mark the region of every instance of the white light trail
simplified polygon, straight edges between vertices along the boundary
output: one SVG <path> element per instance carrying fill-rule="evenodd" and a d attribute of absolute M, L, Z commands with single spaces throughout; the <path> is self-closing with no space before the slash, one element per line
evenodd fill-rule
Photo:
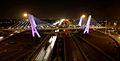
<path fill-rule="evenodd" d="M 44 57 L 45 53 L 45 52 L 44 48 L 46 47 L 43 47 L 40 52 L 39 52 L 37 57 L 36 57 L 35 61 L 42 61 Z"/>
<path fill-rule="evenodd" d="M 61 20 L 54 23 L 53 24 L 53 25 L 57 25 L 58 23 L 59 27 L 65 19 L 61 19 Z"/>
<path fill-rule="evenodd" d="M 60 21 L 56 21 L 58 22 L 53 23 L 53 25 L 57 25 Z"/>
<path fill-rule="evenodd" d="M 43 47 L 35 59 L 35 61 L 47 61 L 54 46 L 55 42 L 57 38 L 57 36 L 52 36 L 49 40 L 50 45 L 49 45 L 45 51 L 44 48 L 46 47 Z"/>
<path fill-rule="evenodd" d="M 46 51 L 46 53 L 44 57 L 44 61 L 47 61 L 53 48 L 55 44 L 55 42 L 57 38 L 57 36 L 52 36 L 49 40 L 50 44 L 51 43 L 48 47 Z"/>
<path fill-rule="evenodd" d="M 44 50 L 44 47 L 43 47 L 37 56 L 35 60 L 36 61 L 47 61 L 50 56 L 51 53 L 55 44 L 57 37 L 58 36 L 51 36 L 51 37 L 48 42 L 51 44 L 46 48 L 48 49 Z M 60 29 L 54 31 L 56 31 L 60 32 L 58 30 Z"/>
<path fill-rule="evenodd" d="M 59 27 L 60 26 L 65 19 L 61 19 L 59 23 Z"/>

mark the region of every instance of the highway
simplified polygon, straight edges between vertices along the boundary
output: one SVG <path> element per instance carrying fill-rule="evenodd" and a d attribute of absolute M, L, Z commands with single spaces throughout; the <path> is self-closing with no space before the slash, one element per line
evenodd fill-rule
<path fill-rule="evenodd" d="M 40 60 L 45 61 L 45 56 L 48 52 L 49 47 L 50 49 L 50 55 L 48 55 L 47 61 L 117 61 L 119 55 L 118 54 L 118 50 L 116 42 L 110 37 L 109 36 L 99 32 L 98 31 L 90 30 L 90 33 L 88 34 L 83 34 L 83 30 L 65 29 L 63 30 L 58 31 L 60 32 L 55 32 L 55 30 L 39 30 L 40 35 L 42 36 L 41 38 L 35 37 L 33 38 L 30 30 L 15 34 L 6 39 L 2 40 L 0 43 L 0 60 L 3 61 L 42 61 Z M 52 48 L 48 46 L 52 43 L 49 43 L 49 39 L 53 36 L 57 36 L 57 38 L 55 42 L 55 45 L 53 45 L 53 49 L 51 49 Z M 44 53 L 41 53 L 42 52 Z M 41 56 L 42 55 L 44 56 Z"/>
<path fill-rule="evenodd" d="M 71 36 L 74 37 L 74 39 L 76 39 L 75 43 L 76 42 L 76 45 L 78 45 L 79 49 L 84 57 L 84 56 L 86 61 L 117 61 L 109 55 L 107 54 L 107 52 L 104 52 L 104 50 L 103 49 L 99 48 L 99 46 L 94 45 L 94 44 L 86 40 L 80 36 L 75 34 L 74 36 Z M 76 35 L 76 38 L 75 38 Z M 77 40 L 77 39 L 79 39 Z M 78 41 L 79 40 L 79 41 Z M 94 41 L 95 42 L 95 41 Z M 100 58 L 100 59 L 99 58 Z"/>
<path fill-rule="evenodd" d="M 91 22 L 90 23 L 91 15 L 88 17 L 88 21 L 84 23 L 81 23 L 82 19 L 82 16 L 81 19 L 77 21 L 80 21 L 80 24 L 76 23 L 76 19 L 75 22 L 73 19 L 73 22 L 69 21 L 71 19 L 61 19 L 54 21 L 51 22 L 51 20 L 47 22 L 43 20 L 44 21 L 37 19 L 35 21 L 34 15 L 33 17 L 30 13 L 27 19 L 26 17 L 26 20 L 27 21 L 23 20 L 18 21 L 9 27 L 7 28 L 3 26 L 0 31 L 0 61 L 120 61 L 120 41 L 119 43 L 120 36 L 116 37 L 114 35 L 106 34 L 107 33 L 111 33 L 109 32 L 111 29 L 111 32 L 119 34 L 116 32 L 115 31 L 120 27 L 106 26 L 101 26 L 100 24 L 96 23 L 95 24 Z M 33 33 L 37 33 L 37 35 L 34 37 Z M 40 36 L 42 37 L 37 36 L 39 32 Z M 35 32 L 37 28 L 38 32 Z M 32 28 L 32 32 L 31 30 Z M 83 31 L 85 30 L 85 32 Z M 104 31 L 106 32 L 103 32 Z M 83 33 L 84 32 L 84 35 Z"/>
<path fill-rule="evenodd" d="M 82 35 L 82 39 L 83 37 L 86 41 L 87 40 L 93 44 L 101 49 L 109 55 L 115 59 L 118 59 L 117 55 L 118 57 L 118 48 L 117 47 L 119 46 L 117 42 L 116 44 L 116 40 L 115 42 L 114 39 L 107 35 L 106 35 L 103 33 L 96 31 L 91 31 L 90 34 L 84 34 L 86 35 L 81 34 L 81 32 L 80 35 Z M 93 38 L 93 39 L 92 40 L 92 38 Z"/>
<path fill-rule="evenodd" d="M 14 35 L 8 38 L 1 41 L 0 44 L 0 48 L 1 46 L 0 51 L 0 60 L 3 61 L 14 61 L 18 60 L 22 61 L 20 60 L 24 61 L 23 57 L 24 58 L 25 58 L 34 51 L 39 44 L 40 42 L 41 44 L 42 40 L 47 36 L 45 34 L 41 34 L 42 38 L 36 38 L 38 37 L 34 38 L 32 37 L 31 32 L 32 31 L 24 31 L 26 32 L 22 32 Z"/>
<path fill-rule="evenodd" d="M 67 32 L 60 34 L 62 33 L 60 33 L 58 38 L 54 49 L 52 54 L 51 59 L 50 61 L 117 61 L 118 57 L 118 49 L 115 47 L 117 47 L 117 43 L 116 45 L 115 41 L 111 40 L 113 39 L 109 37 L 109 36 L 99 32 L 91 30 L 90 32 L 92 33 L 88 34 L 82 34 L 82 31 L 79 31 L 79 33 L 65 33 Z M 94 37 L 92 36 L 93 34 L 94 36 Z M 91 36 L 93 37 L 90 37 Z"/>

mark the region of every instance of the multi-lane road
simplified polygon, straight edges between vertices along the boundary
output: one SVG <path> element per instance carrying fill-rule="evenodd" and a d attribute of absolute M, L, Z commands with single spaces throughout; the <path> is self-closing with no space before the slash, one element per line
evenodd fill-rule
<path fill-rule="evenodd" d="M 37 61 L 41 60 L 45 61 L 44 59 L 46 55 L 47 54 L 48 54 L 48 50 L 50 50 L 49 52 L 50 52 L 48 56 L 47 61 L 118 61 L 119 55 L 119 49 L 117 48 L 118 46 L 114 40 L 110 37 L 109 36 L 99 32 L 98 31 L 90 30 L 90 33 L 88 34 L 83 34 L 83 30 L 60 30 L 59 32 L 55 32 L 55 30 L 39 30 L 39 32 L 41 36 L 41 38 L 36 37 L 32 37 L 31 32 L 32 31 L 26 31 L 19 33 L 16 34 L 11 36 L 10 37 L 5 39 L 0 42 L 0 60 L 3 61 Z M 55 43 L 53 46 L 53 50 L 51 47 L 48 46 L 52 43 L 49 42 L 49 39 L 53 36 L 57 36 Z"/>
<path fill-rule="evenodd" d="M 68 33 L 66 32 L 60 35 L 59 34 L 58 43 L 56 43 L 55 49 L 52 51 L 54 51 L 51 61 L 55 61 L 53 60 L 58 61 L 117 61 L 118 57 L 118 49 L 116 48 L 117 46 L 115 42 L 116 41 L 114 41 L 108 36 L 104 34 L 91 30 L 91 33 L 89 34 L 82 34 L 82 31 L 81 31 L 77 33 Z M 92 36 L 93 35 L 95 36 Z"/>

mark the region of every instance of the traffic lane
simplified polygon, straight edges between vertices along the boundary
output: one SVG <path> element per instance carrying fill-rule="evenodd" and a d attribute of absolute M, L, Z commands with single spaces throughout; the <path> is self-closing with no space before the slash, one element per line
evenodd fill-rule
<path fill-rule="evenodd" d="M 90 42 L 86 42 L 86 40 L 83 39 L 81 39 L 81 37 L 79 35 L 73 35 L 74 39 L 79 39 L 76 41 L 76 44 L 78 44 L 79 45 L 81 51 L 83 51 L 85 57 L 86 56 L 88 61 L 90 60 L 90 61 L 115 61 L 115 59 L 114 59 L 102 51 L 101 49 L 99 49 L 97 46 L 93 45 Z M 101 59 L 99 59 L 100 57 Z M 98 59 L 99 59 L 99 60 Z"/>
<path fill-rule="evenodd" d="M 0 36 L 6 37 L 13 33 L 15 31 L 4 30 L 0 30 Z"/>
<path fill-rule="evenodd" d="M 27 61 L 32 61 L 39 60 L 43 59 L 44 54 L 47 52 L 45 51 L 48 47 L 50 43 L 49 43 L 48 39 L 49 40 L 51 36 L 51 34 L 46 36 L 42 39 L 41 43 L 39 43 L 35 50 L 33 52 L 30 56 Z M 40 57 L 41 55 L 42 57 L 42 58 Z"/>
<path fill-rule="evenodd" d="M 49 34 L 45 34 L 46 36 L 44 38 L 41 38 L 41 42 L 38 45 L 35 50 L 32 52 L 32 54 L 29 55 L 29 57 L 27 58 L 27 61 L 35 61 L 35 60 L 41 60 L 41 59 L 44 59 L 42 57 L 44 57 L 44 54 L 47 52 L 45 51 L 48 47 L 50 45 L 49 40 L 51 36 L 53 36 L 54 34 L 51 34 L 52 31 L 54 30 L 38 30 L 38 32 L 44 34 L 44 32 L 50 32 Z M 43 56 L 41 57 L 41 56 Z"/>
<path fill-rule="evenodd" d="M 111 60 L 105 57 L 107 56 L 105 56 L 91 47 L 88 45 L 84 43 L 81 43 L 80 45 L 82 50 L 83 50 L 85 54 L 89 60 L 90 61 L 109 61 Z"/>
<path fill-rule="evenodd" d="M 65 46 L 66 51 L 65 49 L 66 53 L 65 51 L 66 55 L 66 61 L 85 61 L 84 57 L 82 55 L 78 49 L 78 48 L 74 42 L 74 40 L 70 38 L 72 38 L 69 33 L 69 35 L 67 34 L 62 35 L 64 36 Z"/>
<path fill-rule="evenodd" d="M 114 40 L 109 37 L 109 36 L 99 32 L 91 30 L 89 34 L 82 34 L 80 31 L 78 35 L 82 37 L 86 40 L 92 43 L 101 49 L 108 54 L 116 59 L 117 59 L 117 54 L 118 56 L 117 52 L 118 54 L 117 50 L 116 45 L 117 47 L 116 43 L 113 41 Z"/>
<path fill-rule="evenodd" d="M 65 61 L 64 52 L 64 41 L 63 37 L 59 36 L 61 35 L 59 33 L 57 36 L 57 39 L 54 46 L 53 51 L 51 56 L 50 61 L 58 61 L 56 60 L 61 61 Z"/>
<path fill-rule="evenodd" d="M 22 55 L 27 54 L 27 52 L 32 51 L 37 45 L 39 43 L 35 42 L 38 41 L 39 41 L 39 39 L 35 39 L 37 40 L 35 41 L 33 37 L 31 36 L 31 32 L 22 32 L 22 33 L 14 35 L 7 39 L 2 41 L 0 44 L 0 48 L 1 46 L 0 51 L 0 60 L 5 61 L 11 61 L 9 60 L 13 61 Z"/>

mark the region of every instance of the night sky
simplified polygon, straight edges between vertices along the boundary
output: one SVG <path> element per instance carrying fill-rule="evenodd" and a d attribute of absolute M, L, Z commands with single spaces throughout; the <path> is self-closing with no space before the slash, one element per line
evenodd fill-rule
<path fill-rule="evenodd" d="M 91 14 L 95 19 L 100 19 L 109 18 L 116 17 L 120 17 L 120 2 L 118 1 L 113 0 L 112 2 L 112 0 L 108 1 L 102 0 L 81 0 L 77 1 L 73 0 L 74 1 L 56 0 L 54 1 L 50 0 L 46 1 L 48 0 L 42 0 L 38 1 L 34 0 L 30 1 L 32 0 L 22 0 L 24 1 L 20 0 L 19 1 L 17 0 L 13 1 L 13 0 L 8 1 L 2 0 L 4 1 L 0 0 L 0 18 L 22 18 L 22 14 L 25 12 L 26 12 L 30 13 L 39 18 L 59 18 L 63 17 L 68 18 L 78 18 L 83 14 L 87 15 Z"/>

